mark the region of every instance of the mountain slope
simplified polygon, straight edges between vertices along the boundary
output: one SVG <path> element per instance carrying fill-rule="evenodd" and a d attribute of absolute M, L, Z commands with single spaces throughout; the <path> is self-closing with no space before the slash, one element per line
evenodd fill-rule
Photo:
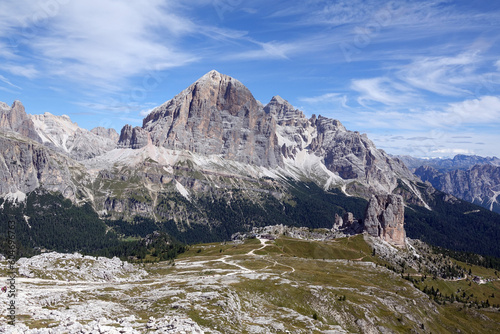
<path fill-rule="evenodd" d="M 256 165 L 273 167 L 282 165 L 275 129 L 276 123 L 273 117 L 263 111 L 262 107 L 255 99 L 247 88 L 238 81 L 215 71 L 211 71 L 171 100 L 151 112 L 143 121 L 143 128 L 154 145 L 179 150 L 184 150 L 205 155 L 220 155 L 226 159 Z M 126 141 L 122 138 L 119 143 L 126 145 Z"/>
<path fill-rule="evenodd" d="M 58 153 L 39 143 L 15 133 L 0 131 L 0 196 L 15 197 L 23 201 L 25 194 L 41 187 L 47 190 L 58 192 L 75 201 L 86 195 L 81 192 L 80 183 L 86 176 L 86 170 L 82 165 L 63 154 Z"/>
<path fill-rule="evenodd" d="M 38 135 L 35 129 L 33 122 L 26 113 L 24 107 L 21 102 L 16 100 L 10 108 L 5 102 L 0 102 L 0 129 L 13 131 L 20 134 L 25 137 L 29 138 L 38 142 L 41 142 L 41 139 Z"/>

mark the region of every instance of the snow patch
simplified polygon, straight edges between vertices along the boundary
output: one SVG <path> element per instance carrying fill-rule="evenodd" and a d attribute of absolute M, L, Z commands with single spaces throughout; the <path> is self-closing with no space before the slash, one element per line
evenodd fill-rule
<path fill-rule="evenodd" d="M 187 189 L 180 183 L 176 180 L 175 179 L 176 184 L 176 188 L 179 192 L 184 197 L 188 200 L 191 201 L 190 195 Z"/>
<path fill-rule="evenodd" d="M 416 189 L 415 188 L 409 181 L 403 178 L 401 179 L 412 191 L 421 201 L 424 205 L 424 207 L 430 211 L 432 211 L 432 210 L 428 204 L 426 203 L 422 197 L 420 192 Z"/>
<path fill-rule="evenodd" d="M 320 182 L 323 184 L 323 188 L 327 190 L 334 186 L 345 184 L 345 181 L 338 175 L 329 170 L 323 163 L 323 158 L 305 150 L 301 150 L 292 158 L 285 159 L 286 170 L 290 172 L 294 179 L 300 180 L 301 174 L 306 177 Z"/>
<path fill-rule="evenodd" d="M 493 211 L 494 204 L 500 204 L 498 201 L 498 196 L 500 195 L 500 191 L 493 191 L 493 193 L 494 193 L 492 197 L 488 199 L 489 206 L 489 210 L 492 211 Z"/>
<path fill-rule="evenodd" d="M 26 198 L 26 194 L 25 193 L 18 190 L 15 192 L 11 192 L 5 195 L 5 199 L 15 203 L 18 202 L 16 203 L 24 202 Z"/>
<path fill-rule="evenodd" d="M 29 228 L 31 229 L 31 224 L 30 226 L 29 221 L 30 217 L 29 216 L 23 215 L 24 218 Z"/>

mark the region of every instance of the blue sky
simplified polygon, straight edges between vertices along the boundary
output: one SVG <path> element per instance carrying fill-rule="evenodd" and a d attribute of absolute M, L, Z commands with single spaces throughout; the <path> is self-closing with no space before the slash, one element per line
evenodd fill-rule
<path fill-rule="evenodd" d="M 28 113 L 39 114 L 47 111 L 57 115 L 67 114 L 82 127 L 90 129 L 96 126 L 113 127 L 119 131 L 124 124 L 141 125 L 142 119 L 150 109 L 167 101 L 207 72 L 213 69 L 236 78 L 245 84 L 264 105 L 275 95 L 280 95 L 307 115 L 318 114 L 338 119 L 349 129 L 367 133 L 377 146 L 392 154 L 406 154 L 422 157 L 452 156 L 458 153 L 500 156 L 500 2 L 492 1 L 306 1 L 187 0 L 180 4 L 174 1 L 62 0 L 2 0 L 0 4 L 0 100 L 10 104 L 17 99 L 22 101 Z"/>

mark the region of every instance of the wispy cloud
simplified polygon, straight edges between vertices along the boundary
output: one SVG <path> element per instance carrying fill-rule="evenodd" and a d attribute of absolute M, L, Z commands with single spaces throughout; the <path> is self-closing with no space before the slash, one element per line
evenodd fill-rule
<path fill-rule="evenodd" d="M 453 156 L 458 154 L 462 154 L 471 155 L 475 154 L 475 152 L 471 150 L 467 149 L 459 148 L 446 148 L 442 149 L 437 149 L 432 151 L 432 153 L 437 154 L 441 154 L 447 156 Z"/>
<path fill-rule="evenodd" d="M 45 74 L 93 85 L 110 89 L 114 86 L 123 85 L 123 81 L 135 75 L 184 65 L 198 58 L 175 47 L 175 42 L 178 37 L 193 31 L 195 26 L 189 19 L 173 14 L 175 10 L 173 3 L 155 0 L 146 2 L 118 2 L 111 0 L 90 0 L 88 1 L 52 1 L 56 5 L 45 10 L 39 2 L 21 1 L 8 1 L 2 3 L 2 17 L 16 13 L 18 20 L 8 20 L 2 23 L 2 28 L 11 33 L 11 38 L 18 41 L 15 60 L 21 63 L 36 61 L 38 65 L 9 64 L 1 67 L 11 73 L 32 78 L 42 70 Z M 22 51 L 30 48 L 37 57 L 29 56 Z"/>
<path fill-rule="evenodd" d="M 139 114 L 141 116 L 145 117 L 151 113 L 155 108 L 151 108 L 149 109 L 145 109 L 140 111 Z"/>
<path fill-rule="evenodd" d="M 4 76 L 0 75 L 0 81 L 3 82 L 11 87 L 13 87 L 17 89 L 21 89 L 20 87 L 12 83 L 6 78 Z"/>
<path fill-rule="evenodd" d="M 456 96 L 466 94 L 470 92 L 460 87 L 466 84 L 477 81 L 477 76 L 474 71 L 479 61 L 478 57 L 476 53 L 466 52 L 453 57 L 428 57 L 416 60 L 401 69 L 397 75 L 404 82 L 413 87 L 439 94 Z"/>
<path fill-rule="evenodd" d="M 458 103 L 451 103 L 443 115 L 442 120 L 443 124 L 454 124 L 458 123 L 473 124 L 500 124 L 500 98 L 496 96 L 483 96 L 477 99 L 466 100 Z"/>
<path fill-rule="evenodd" d="M 289 59 L 290 55 L 304 50 L 299 44 L 295 43 L 289 43 L 276 41 L 264 42 L 255 41 L 249 38 L 253 44 L 257 46 L 257 49 L 253 48 L 249 50 L 241 52 L 238 52 L 226 55 L 224 58 L 232 60 L 248 60 L 271 59 Z"/>
<path fill-rule="evenodd" d="M 337 93 L 327 93 L 322 95 L 313 97 L 305 97 L 299 98 L 299 101 L 311 104 L 337 103 L 341 103 L 342 106 L 347 108 L 347 96 L 343 94 Z"/>
<path fill-rule="evenodd" d="M 0 69 L 5 71 L 11 73 L 12 75 L 25 77 L 29 79 L 32 79 L 38 76 L 39 72 L 40 71 L 36 70 L 34 64 L 18 65 L 10 63 L 3 63 L 5 64 L 0 64 Z"/>
<path fill-rule="evenodd" d="M 414 99 L 414 95 L 412 92 L 411 88 L 408 87 L 386 77 L 377 77 L 377 78 L 353 80 L 350 88 L 359 93 L 358 101 L 361 105 L 366 106 L 367 102 L 378 102 L 387 105 L 395 105 L 407 103 Z"/>

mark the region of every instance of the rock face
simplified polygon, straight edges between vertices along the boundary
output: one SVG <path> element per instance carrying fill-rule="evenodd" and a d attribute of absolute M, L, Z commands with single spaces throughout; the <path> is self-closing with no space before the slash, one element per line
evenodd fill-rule
<path fill-rule="evenodd" d="M 404 227 L 404 208 L 403 197 L 396 195 L 373 195 L 370 200 L 366 209 L 364 221 L 365 231 L 372 236 L 381 238 L 391 244 L 400 247 L 406 246 L 406 233 Z"/>
<path fill-rule="evenodd" d="M 223 75 L 215 71 L 211 71 L 171 100 L 154 110 L 144 119 L 142 128 L 149 134 L 154 145 L 177 150 L 185 150 L 206 155 L 220 155 L 227 159 L 262 166 L 275 167 L 282 164 L 276 134 L 276 120 L 270 115 L 265 113 L 261 105 L 244 85 L 229 76 Z M 120 146 L 126 146 L 129 136 L 124 136 L 123 129 L 120 141 Z M 139 147 L 146 142 L 130 142 L 131 147 Z M 131 130 L 124 128 L 126 135 Z"/>
<path fill-rule="evenodd" d="M 35 129 L 34 125 L 32 121 L 26 113 L 24 107 L 21 102 L 16 100 L 10 108 L 6 103 L 0 102 L 0 128 L 10 130 L 18 133 L 24 136 L 39 142 L 42 142 Z"/>
<path fill-rule="evenodd" d="M 416 181 L 415 177 L 400 160 L 390 158 L 384 151 L 378 150 L 366 135 L 346 130 L 340 121 L 321 116 L 313 116 L 309 119 L 299 110 L 295 109 L 285 100 L 276 95 L 264 109 L 268 113 L 276 118 L 279 143 L 283 157 L 289 164 L 299 168 L 309 177 L 313 177 L 324 174 L 328 180 L 325 186 L 326 189 L 329 183 L 349 183 L 355 180 L 364 185 L 364 189 L 357 188 L 354 182 L 347 186 L 347 190 L 368 198 L 368 193 L 390 193 L 397 185 L 398 177 Z"/>
<path fill-rule="evenodd" d="M 149 133 L 140 127 L 135 127 L 133 128 L 129 125 L 127 125 L 122 128 L 121 133 L 119 138 L 119 142 L 118 146 L 123 148 L 130 147 L 128 148 L 138 149 L 143 147 L 151 143 L 151 137 Z"/>
<path fill-rule="evenodd" d="M 109 129 L 102 127 L 96 127 L 89 131 L 101 137 L 103 137 L 111 140 L 116 143 L 118 142 L 120 136 L 119 135 L 116 131 L 115 129 L 109 128 Z"/>
<path fill-rule="evenodd" d="M 421 178 L 423 182 L 428 181 L 437 189 L 469 202 L 480 205 L 492 211 L 500 213 L 500 166 L 496 166 L 491 164 L 478 164 L 466 170 L 453 170 L 445 172 L 441 172 L 430 166 L 421 166 L 415 170 L 415 174 Z"/>
<path fill-rule="evenodd" d="M 0 133 L 0 195 L 28 193 L 41 186 L 48 190 L 60 192 L 66 197 L 75 200 L 78 187 L 73 181 L 75 177 L 82 177 L 84 173 L 83 166 L 64 155 L 59 154 L 40 144 L 26 139 L 17 134 L 4 134 Z"/>

